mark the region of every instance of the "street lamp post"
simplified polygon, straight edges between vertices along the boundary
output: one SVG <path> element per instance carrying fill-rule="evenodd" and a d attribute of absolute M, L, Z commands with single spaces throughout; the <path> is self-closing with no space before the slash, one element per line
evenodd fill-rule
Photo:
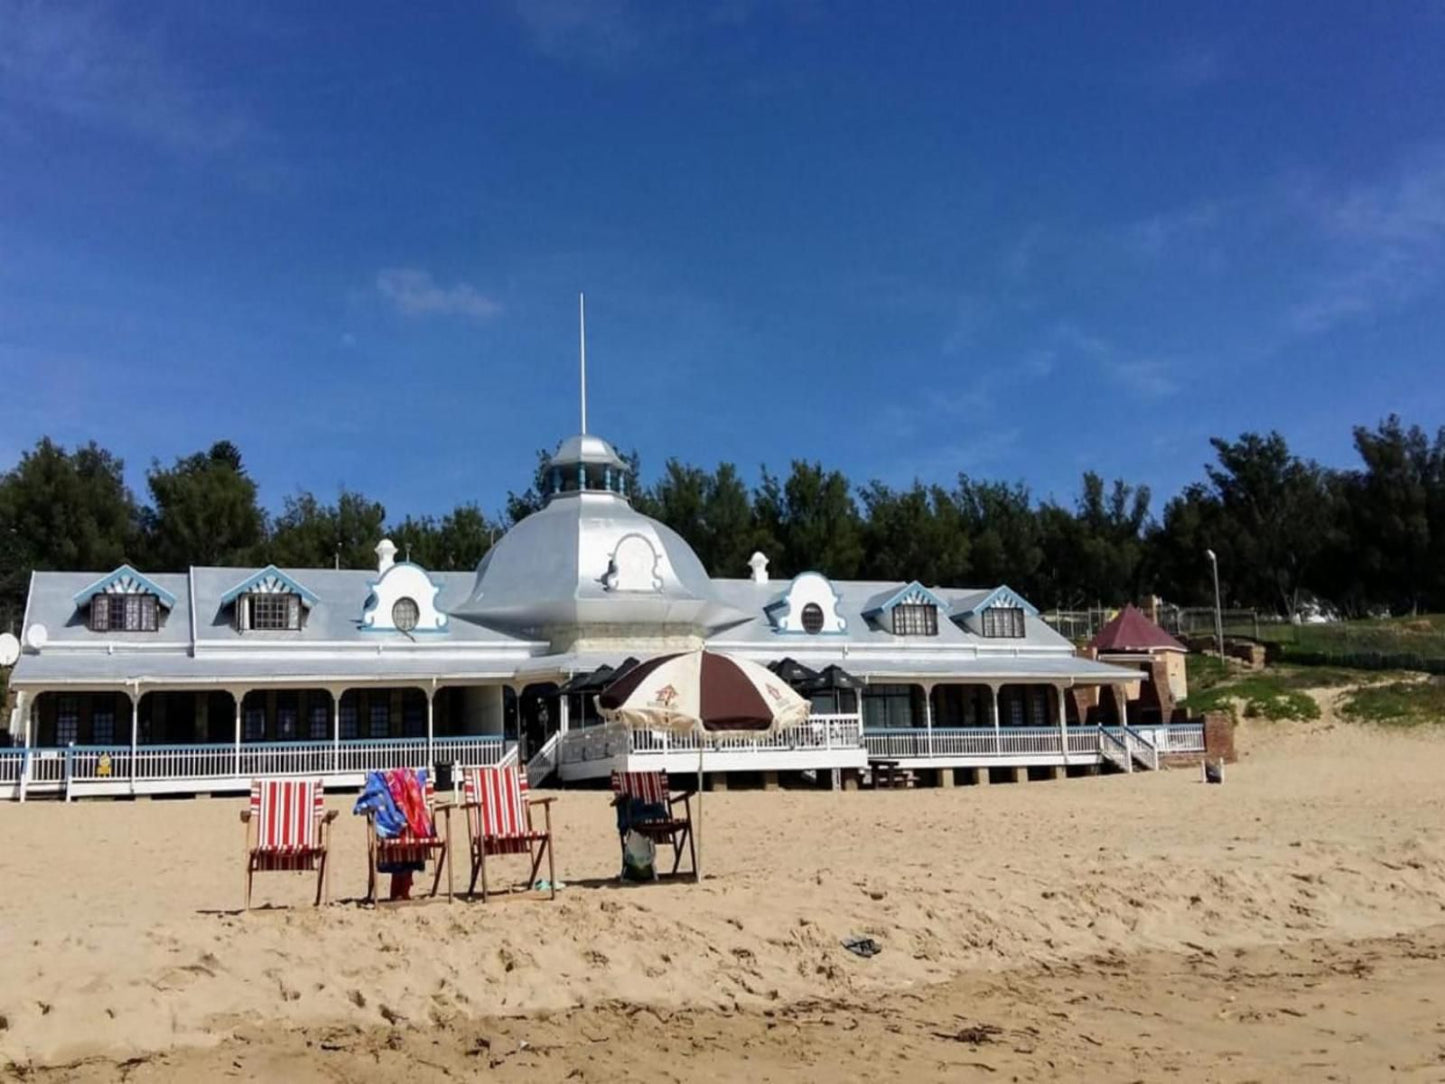
<path fill-rule="evenodd" d="M 1224 656 L 1224 645 L 1217 556 L 1212 549 L 1207 549 L 1206 554 L 1211 563 L 1212 568 L 1214 591 L 1214 612 L 1216 647 L 1222 661 Z"/>

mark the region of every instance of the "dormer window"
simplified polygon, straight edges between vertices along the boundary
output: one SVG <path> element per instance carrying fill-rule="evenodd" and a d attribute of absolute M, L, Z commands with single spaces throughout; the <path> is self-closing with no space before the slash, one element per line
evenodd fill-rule
<path fill-rule="evenodd" d="M 996 606 L 982 611 L 982 634 L 988 638 L 1021 638 L 1025 636 L 1025 616 L 1023 608 Z"/>
<path fill-rule="evenodd" d="M 921 636 L 936 636 L 938 632 L 937 607 L 930 603 L 899 603 L 892 608 L 892 631 L 894 635 Z"/>
<path fill-rule="evenodd" d="M 802 608 L 801 619 L 803 630 L 809 634 L 816 634 L 822 631 L 825 621 L 825 616 L 821 607 L 816 603 L 809 602 Z"/>
<path fill-rule="evenodd" d="M 129 632 L 156 631 L 158 627 L 158 600 L 155 595 L 138 593 L 121 594 L 101 593 L 92 597 L 89 608 L 89 628 L 94 631 L 124 631 Z"/>
<path fill-rule="evenodd" d="M 320 601 L 315 594 L 286 573 L 271 564 L 236 584 L 222 596 L 220 605 L 232 607 L 231 622 L 236 631 L 296 631 L 304 626 L 307 612 Z"/>
<path fill-rule="evenodd" d="M 158 630 L 163 620 L 162 611 L 169 611 L 176 605 L 177 597 L 157 582 L 143 575 L 128 565 L 123 565 L 92 583 L 75 595 L 73 600 L 78 610 L 84 614 L 87 627 L 96 632 L 153 632 Z"/>
<path fill-rule="evenodd" d="M 916 581 L 886 590 L 868 600 L 864 606 L 864 617 L 876 628 L 896 636 L 937 636 L 939 631 L 938 617 L 940 610 L 949 613 L 949 604 L 935 593 Z"/>
<path fill-rule="evenodd" d="M 236 601 L 237 617 L 240 628 L 262 631 L 280 631 L 300 629 L 302 624 L 302 609 L 300 597 L 293 592 L 246 593 Z"/>

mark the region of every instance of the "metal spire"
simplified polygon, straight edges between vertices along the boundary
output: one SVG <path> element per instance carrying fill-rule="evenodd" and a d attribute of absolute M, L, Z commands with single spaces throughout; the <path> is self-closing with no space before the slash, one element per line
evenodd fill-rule
<path fill-rule="evenodd" d="M 581 433 L 586 436 L 587 430 L 587 400 L 586 365 L 585 308 L 585 295 L 579 292 L 579 325 L 581 381 L 580 385 L 581 407 Z"/>

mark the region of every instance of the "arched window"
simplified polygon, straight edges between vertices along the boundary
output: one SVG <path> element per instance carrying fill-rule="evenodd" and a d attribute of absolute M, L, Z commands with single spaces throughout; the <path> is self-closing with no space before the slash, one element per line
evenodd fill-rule
<path fill-rule="evenodd" d="M 419 606 L 412 598 L 402 597 L 395 602 L 392 609 L 392 616 L 394 627 L 402 632 L 408 632 L 416 628 L 419 618 Z"/>
<path fill-rule="evenodd" d="M 824 626 L 824 614 L 822 608 L 817 603 L 807 603 L 800 614 L 803 628 L 808 634 L 818 634 Z"/>

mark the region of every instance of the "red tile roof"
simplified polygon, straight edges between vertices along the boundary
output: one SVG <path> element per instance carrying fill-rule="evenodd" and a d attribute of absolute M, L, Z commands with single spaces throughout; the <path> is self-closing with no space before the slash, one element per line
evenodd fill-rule
<path fill-rule="evenodd" d="M 1139 610 L 1130 603 L 1116 617 L 1102 627 L 1090 643 L 1090 647 L 1102 652 L 1116 651 L 1187 650 L 1182 644 L 1149 619 Z"/>

